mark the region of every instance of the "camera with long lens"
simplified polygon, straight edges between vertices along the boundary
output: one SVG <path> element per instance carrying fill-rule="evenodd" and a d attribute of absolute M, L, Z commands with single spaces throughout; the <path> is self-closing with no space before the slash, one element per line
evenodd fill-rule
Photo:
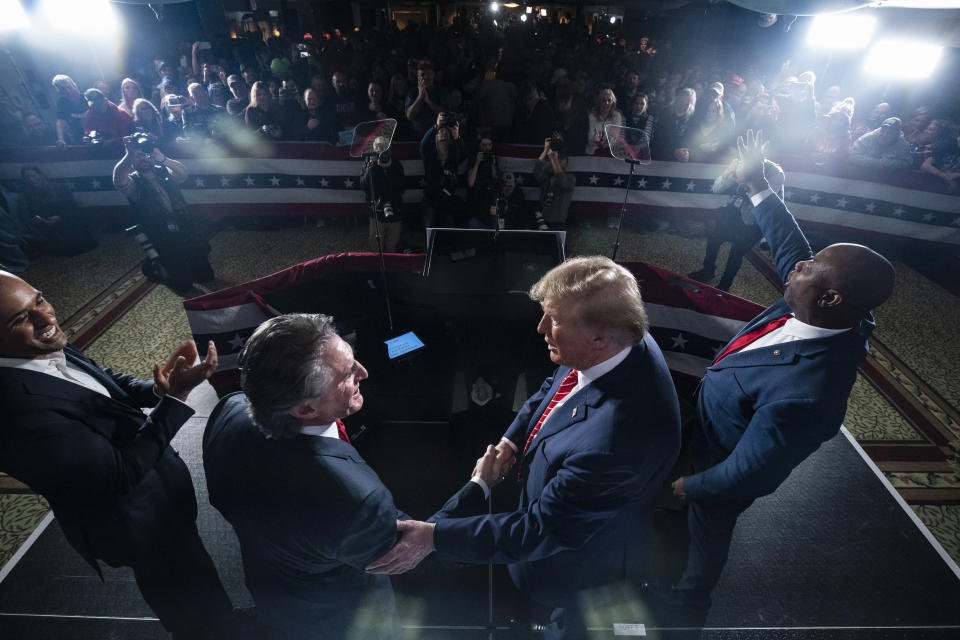
<path fill-rule="evenodd" d="M 148 155 L 152 154 L 158 141 L 154 135 L 144 132 L 137 132 L 128 137 L 133 144 L 131 149 L 141 151 Z"/>

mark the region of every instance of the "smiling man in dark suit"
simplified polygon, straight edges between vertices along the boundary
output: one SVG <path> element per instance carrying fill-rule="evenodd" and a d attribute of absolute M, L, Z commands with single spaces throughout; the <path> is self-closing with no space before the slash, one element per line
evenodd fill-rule
<path fill-rule="evenodd" d="M 204 463 L 211 502 L 235 528 L 241 547 L 246 582 L 263 620 L 285 633 L 288 640 L 359 638 L 375 640 L 399 637 L 393 618 L 394 598 L 389 578 L 364 573 L 364 566 L 390 549 L 396 540 L 396 519 L 406 517 L 396 509 L 391 493 L 350 442 L 341 418 L 354 414 L 364 406 L 359 384 L 368 377 L 366 369 L 355 359 L 352 348 L 335 331 L 332 317 L 319 314 L 286 314 L 263 322 L 245 343 L 239 359 L 242 392 L 224 397 L 210 416 L 204 438 Z M 479 462 L 476 477 L 459 492 L 458 508 L 475 509 L 483 505 L 477 481 L 493 483 L 496 453 L 491 446 Z"/>
<path fill-rule="evenodd" d="M 707 370 L 698 393 L 698 421 L 691 436 L 695 473 L 673 482 L 673 493 L 689 502 L 688 525 L 691 538 L 686 571 L 675 589 L 665 596 L 665 606 L 701 615 L 711 606 L 710 594 L 724 567 L 737 517 L 757 498 L 772 493 L 802 461 L 839 431 L 859 365 L 866 356 L 875 321 L 871 311 L 891 296 L 896 272 L 885 258 L 863 245 L 834 243 L 814 255 L 796 221 L 765 178 L 762 140 L 748 131 L 746 140 L 738 140 L 740 159 L 737 174 L 747 188 L 759 228 L 767 239 L 785 288 L 784 297 L 749 322 Z"/>
<path fill-rule="evenodd" d="M 501 480 L 517 460 L 522 484 L 520 503 L 514 512 L 437 519 L 435 523 L 397 522 L 402 537 L 395 549 L 369 566 L 368 571 L 393 574 L 408 571 L 434 550 L 440 558 L 467 563 L 506 563 L 517 589 L 532 599 L 555 609 L 547 638 L 586 638 L 586 628 L 578 604 L 585 592 L 624 582 L 641 581 L 656 496 L 680 448 L 680 417 L 676 392 L 662 353 L 648 331 L 648 323 L 637 282 L 629 271 L 605 257 L 573 258 L 549 271 L 530 291 L 530 297 L 540 303 L 544 314 L 536 330 L 544 336 L 550 358 L 559 368 L 524 405 L 497 446 Z"/>
<path fill-rule="evenodd" d="M 225 638 L 232 608 L 196 529 L 197 506 L 189 470 L 168 443 L 194 411 L 184 403 L 189 392 L 217 368 L 217 353 L 211 341 L 205 360 L 192 366 L 198 352 L 192 341 L 180 347 L 165 366 L 155 365 L 152 382 L 101 368 L 72 346 L 58 325 L 54 309 L 38 290 L 14 275 L 0 271 L 0 416 L 0 468 L 47 498 L 68 541 L 99 574 L 98 559 L 113 567 L 131 566 L 143 597 L 175 638 Z M 148 416 L 140 410 L 143 406 L 154 407 Z"/>

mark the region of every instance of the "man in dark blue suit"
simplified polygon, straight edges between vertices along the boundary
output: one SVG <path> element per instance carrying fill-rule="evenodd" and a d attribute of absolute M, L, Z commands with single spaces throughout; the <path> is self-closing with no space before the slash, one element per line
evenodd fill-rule
<path fill-rule="evenodd" d="M 814 255 L 797 223 L 764 178 L 762 141 L 748 132 L 746 142 L 739 140 L 740 164 L 737 170 L 747 186 L 758 225 L 767 239 L 785 286 L 784 297 L 747 324 L 707 370 L 698 395 L 698 422 L 692 436 L 695 473 L 673 482 L 673 493 L 689 502 L 688 525 L 691 539 L 686 570 L 667 604 L 701 612 L 710 608 L 710 594 L 723 571 L 736 519 L 756 498 L 773 492 L 798 464 L 839 431 L 858 366 L 868 351 L 867 340 L 876 326 L 871 311 L 891 295 L 895 273 L 889 261 L 867 247 L 853 244 L 833 244 Z"/>
<path fill-rule="evenodd" d="M 406 517 L 395 508 L 391 493 L 353 447 L 340 418 L 356 413 L 364 404 L 359 384 L 368 377 L 366 369 L 355 359 L 351 347 L 335 333 L 332 317 L 323 315 L 289 314 L 264 321 L 247 341 L 240 355 L 242 392 L 224 397 L 210 416 L 204 436 L 204 462 L 210 501 L 235 528 L 240 542 L 246 581 L 263 621 L 284 632 L 287 639 L 396 638 L 393 591 L 388 576 L 365 574 L 363 567 L 395 544 L 397 518 Z M 478 464 L 478 477 L 492 481 L 496 452 L 491 449 Z M 471 481 L 458 498 L 462 508 L 480 508 L 483 496 L 470 498 Z"/>
<path fill-rule="evenodd" d="M 0 271 L 0 414 L 0 468 L 46 497 L 69 543 L 100 573 L 97 559 L 111 566 L 129 566 L 147 603 L 176 638 L 210 638 L 233 637 L 229 630 L 231 605 L 196 529 L 197 506 L 188 469 L 169 443 L 194 411 L 184 403 L 190 391 L 217 369 L 217 353 L 211 341 L 204 361 L 192 366 L 198 351 L 191 341 L 176 351 L 165 367 L 155 364 L 153 380 L 143 380 L 101 368 L 69 344 L 58 324 L 53 308 L 40 292 L 16 276 Z M 147 416 L 140 410 L 143 406 L 155 407 Z"/>
<path fill-rule="evenodd" d="M 643 556 L 652 523 L 655 497 L 678 454 L 680 441 L 679 407 L 676 392 L 662 354 L 650 334 L 638 286 L 631 273 L 605 257 L 574 258 L 554 268 L 532 287 L 530 297 L 540 302 L 544 313 L 538 328 L 558 369 L 524 405 L 496 448 L 503 478 L 516 460 L 522 483 L 520 503 L 514 512 L 458 518 L 439 518 L 435 523 L 397 522 L 402 537 L 394 551 L 368 566 L 368 571 L 401 574 L 435 550 L 440 558 L 469 563 L 506 563 L 517 588 L 530 598 L 555 609 L 547 637 L 582 638 L 587 633 L 577 606 L 582 596 L 619 583 L 642 580 Z"/>

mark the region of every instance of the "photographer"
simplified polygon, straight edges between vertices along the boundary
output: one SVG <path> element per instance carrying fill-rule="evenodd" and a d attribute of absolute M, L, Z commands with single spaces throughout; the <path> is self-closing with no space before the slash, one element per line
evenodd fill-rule
<path fill-rule="evenodd" d="M 494 196 L 500 179 L 500 173 L 496 157 L 493 153 L 493 140 L 489 137 L 482 137 L 479 143 L 479 149 L 474 163 L 467 172 L 468 200 L 468 206 L 472 209 L 471 214 L 475 216 L 480 215 L 487 209 L 491 200 Z"/>
<path fill-rule="evenodd" d="M 462 139 L 459 134 L 459 125 L 446 126 L 446 113 L 441 113 L 437 119 L 437 125 L 427 131 L 420 143 L 420 153 L 424 168 L 425 184 L 422 213 L 423 228 L 456 223 L 463 214 L 463 199 L 455 194 L 459 184 L 459 166 L 464 156 Z"/>
<path fill-rule="evenodd" d="M 190 214 L 179 186 L 189 175 L 183 163 L 166 157 L 155 145 L 156 139 L 148 134 L 136 134 L 124 138 L 125 155 L 113 169 L 113 183 L 116 189 L 124 193 L 133 207 L 135 219 L 156 253 L 156 258 L 145 261 L 143 267 L 144 274 L 151 280 L 162 282 L 178 291 L 190 288 L 193 282 L 207 282 L 215 277 L 208 260 L 210 249 L 209 244 Z M 144 248 L 151 255 L 147 243 Z"/>
<path fill-rule="evenodd" d="M 517 188 L 515 175 L 508 171 L 503 173 L 500 183 L 495 195 L 490 202 L 485 215 L 471 217 L 468 226 L 472 228 L 495 228 L 515 230 L 528 230 L 533 228 L 533 220 L 529 214 L 523 192 Z"/>
<path fill-rule="evenodd" d="M 534 214 L 536 225 L 539 230 L 558 229 L 566 229 L 568 213 L 576 180 L 574 175 L 566 173 L 568 162 L 568 155 L 563 146 L 564 138 L 556 131 L 553 136 L 544 140 L 544 148 L 534 165 L 533 174 L 541 187 L 538 207 Z"/>
<path fill-rule="evenodd" d="M 401 162 L 393 161 L 389 150 L 382 150 L 387 144 L 386 138 L 377 138 L 374 142 L 374 149 L 378 153 L 372 156 L 364 167 L 361 179 L 361 186 L 364 190 L 367 202 L 374 205 L 370 212 L 368 243 L 373 250 L 377 247 L 376 236 L 378 221 L 380 230 L 384 252 L 393 253 L 397 251 L 397 247 L 402 231 L 402 197 L 405 187 L 405 174 Z"/>
<path fill-rule="evenodd" d="M 689 274 L 690 278 L 709 284 L 713 279 L 719 248 L 725 242 L 730 242 L 730 248 L 724 272 L 716 288 L 728 291 L 741 266 L 743 258 L 762 236 L 753 214 L 753 206 L 749 198 L 743 176 L 737 174 L 738 159 L 734 159 L 712 185 L 711 191 L 717 194 L 726 193 L 730 196 L 727 204 L 717 210 L 716 224 L 708 236 L 703 266 L 700 270 Z M 785 175 L 781 167 L 769 160 L 764 160 L 764 173 L 771 190 L 782 199 L 784 192 Z"/>

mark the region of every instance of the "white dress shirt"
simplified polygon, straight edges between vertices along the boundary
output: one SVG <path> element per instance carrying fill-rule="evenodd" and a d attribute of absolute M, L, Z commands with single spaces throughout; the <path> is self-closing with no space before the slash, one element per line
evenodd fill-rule
<path fill-rule="evenodd" d="M 791 316 L 784 325 L 762 336 L 734 353 L 744 352 L 771 345 L 803 340 L 816 339 L 828 337 L 852 330 L 853 328 L 830 329 L 818 327 L 804 323 Z"/>
<path fill-rule="evenodd" d="M 335 421 L 327 425 L 315 425 L 303 426 L 301 429 L 301 433 L 308 435 L 319 437 L 326 437 L 340 440 L 340 438 L 336 421 Z"/>
<path fill-rule="evenodd" d="M 46 358 L 29 359 L 25 358 L 12 358 L 0 357 L 0 367 L 4 367 L 34 371 L 77 384 L 102 395 L 110 397 L 109 391 L 91 375 L 67 361 L 62 350 L 51 354 Z"/>
<path fill-rule="evenodd" d="M 586 369 L 579 371 L 577 383 L 569 393 L 554 406 L 544 423 L 545 424 L 570 397 L 602 376 L 608 373 L 625 360 L 633 347 L 629 346 L 606 360 Z M 504 436 L 501 440 L 506 443 L 517 453 L 517 445 Z"/>

